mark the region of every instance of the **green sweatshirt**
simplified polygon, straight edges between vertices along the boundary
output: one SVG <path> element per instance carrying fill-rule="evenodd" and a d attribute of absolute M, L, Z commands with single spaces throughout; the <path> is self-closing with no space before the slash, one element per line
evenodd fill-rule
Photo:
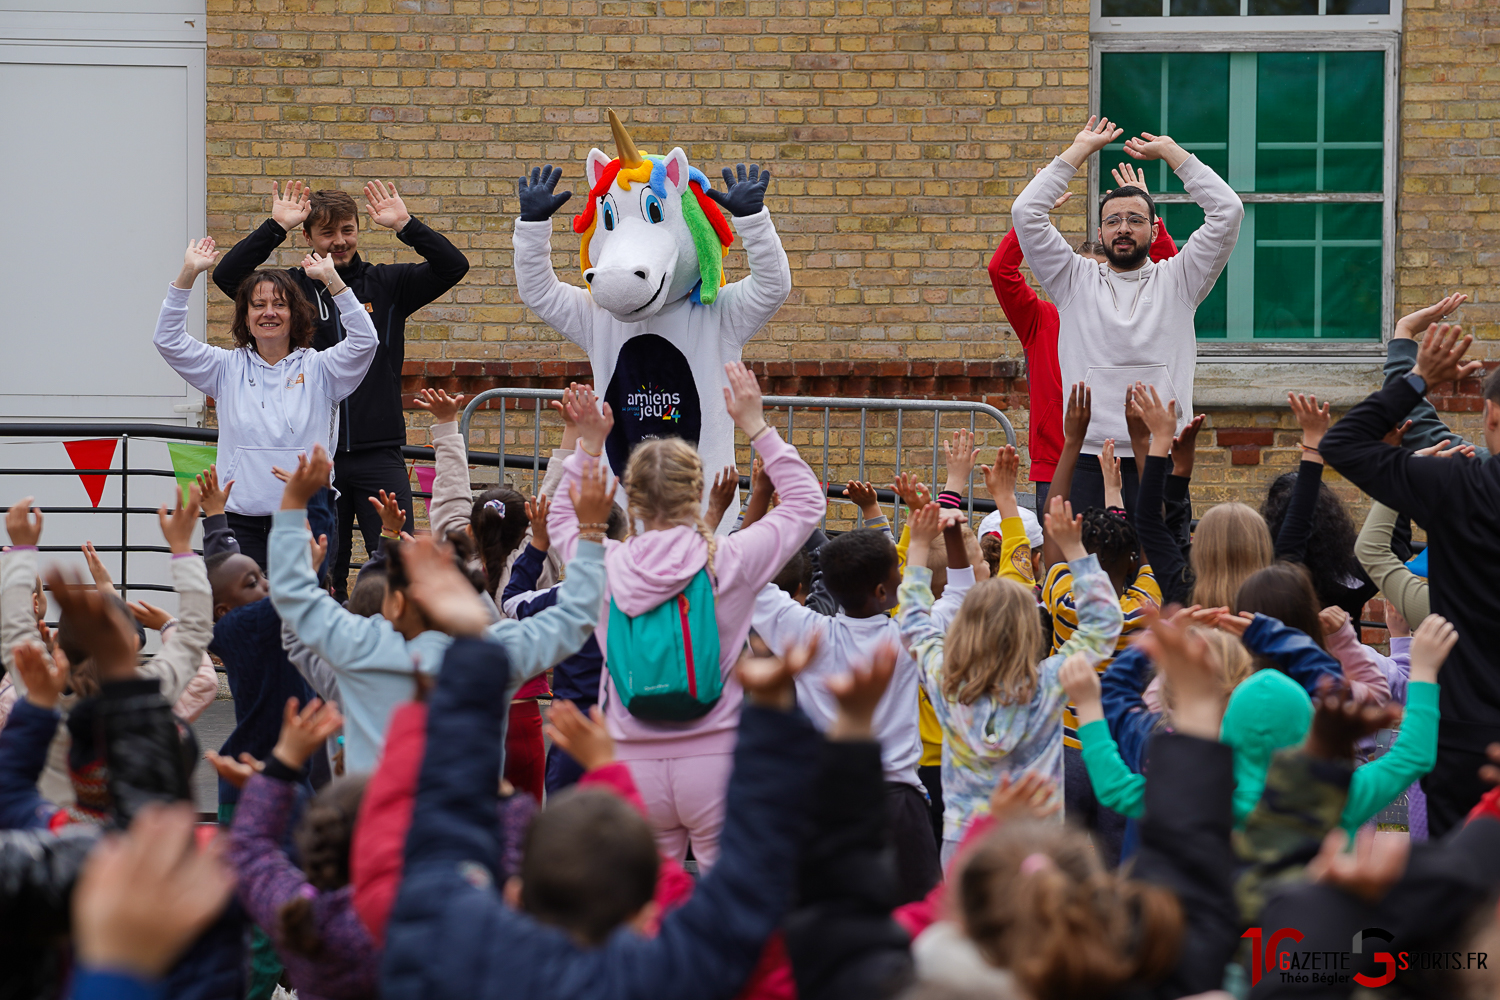
<path fill-rule="evenodd" d="M 1301 687 L 1277 671 L 1262 670 L 1241 684 L 1231 697 L 1220 739 L 1235 750 L 1235 825 L 1242 826 L 1264 791 L 1265 777 L 1275 751 L 1304 739 L 1313 715 L 1310 700 Z M 1340 825 L 1351 835 L 1435 765 L 1438 724 L 1438 684 L 1414 681 L 1409 684 L 1406 712 L 1399 738 L 1385 755 L 1354 770 Z M 1139 818 L 1144 812 L 1145 776 L 1131 771 L 1121 757 L 1105 721 L 1099 719 L 1078 729 L 1084 761 L 1097 799 L 1102 804 L 1128 817 Z"/>

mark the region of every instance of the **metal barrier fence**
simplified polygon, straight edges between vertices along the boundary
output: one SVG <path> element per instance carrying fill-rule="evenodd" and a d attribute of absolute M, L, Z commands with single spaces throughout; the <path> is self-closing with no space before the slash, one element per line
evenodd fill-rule
<path fill-rule="evenodd" d="M 942 433 L 958 429 L 951 420 L 945 428 L 942 417 L 955 414 L 982 447 L 993 448 L 997 443 L 985 440 L 992 431 L 1003 432 L 1006 444 L 1015 445 L 1016 433 L 1003 411 L 981 402 L 910 399 L 854 399 L 839 397 L 766 396 L 767 417 L 817 470 L 821 458 L 820 480 L 830 498 L 847 502 L 841 493 L 847 480 L 889 483 L 903 470 L 926 469 L 935 493 L 941 466 Z M 460 420 L 460 434 L 469 443 L 475 413 L 482 407 L 499 414 L 496 450 L 508 450 L 512 442 L 522 447 L 530 437 L 533 493 L 548 463 L 542 452 L 552 430 L 560 437 L 561 423 L 553 417 L 544 424 L 543 415 L 550 412 L 549 401 L 562 399 L 562 390 L 497 388 L 481 392 L 468 402 Z M 967 491 L 969 515 L 993 511 L 993 501 L 974 497 L 972 473 Z M 899 531 L 900 506 L 890 490 L 876 490 L 881 503 L 892 507 L 892 521 Z M 737 445 L 737 458 L 748 470 L 753 450 L 748 444 Z M 932 413 L 931 426 L 906 419 L 910 413 Z M 812 413 L 811 423 L 797 421 L 798 409 Z M 517 412 L 520 421 L 507 422 L 507 412 Z M 919 454 L 925 459 L 930 451 L 930 462 L 908 460 Z M 741 487 L 749 488 L 749 476 L 740 476 Z M 871 414 L 892 416 L 876 419 L 872 427 Z M 980 426 L 981 417 L 994 426 Z M 505 467 L 515 467 L 509 455 Z M 830 480 L 831 471 L 843 474 Z"/>

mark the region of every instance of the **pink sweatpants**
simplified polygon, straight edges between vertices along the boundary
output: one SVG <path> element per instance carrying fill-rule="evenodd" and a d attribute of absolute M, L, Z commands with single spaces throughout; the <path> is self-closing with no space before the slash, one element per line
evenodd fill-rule
<path fill-rule="evenodd" d="M 630 759 L 627 763 L 647 809 L 648 818 L 653 828 L 660 853 L 665 857 L 683 861 L 690 842 L 701 874 L 706 873 L 718 859 L 718 841 L 724 818 L 726 790 L 734 755 L 727 753 L 666 759 Z"/>

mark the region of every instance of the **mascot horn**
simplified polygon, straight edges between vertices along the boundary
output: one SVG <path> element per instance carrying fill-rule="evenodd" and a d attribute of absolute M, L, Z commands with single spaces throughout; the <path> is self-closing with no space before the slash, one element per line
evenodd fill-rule
<path fill-rule="evenodd" d="M 572 196 L 570 191 L 554 193 L 562 170 L 547 165 L 520 179 L 521 213 L 514 230 L 514 265 L 519 296 L 544 322 L 588 353 L 595 381 L 616 417 L 606 448 L 612 469 L 622 473 L 632 447 L 646 437 L 678 436 L 696 442 L 710 483 L 716 470 L 734 463 L 734 426 L 723 406 L 724 364 L 740 358 L 743 345 L 769 321 L 791 292 L 790 265 L 763 201 L 770 174 L 754 165 L 722 170 L 728 192 L 715 192 L 679 146 L 660 156 L 642 155 L 612 109 L 608 114 L 617 153 L 613 159 L 595 147 L 587 156 L 588 200 L 572 225 L 581 236 L 580 263 L 587 290 L 559 281 L 551 262 L 552 215 Z M 727 285 L 722 262 L 734 237 L 720 208 L 727 209 L 745 246 L 750 275 Z"/>

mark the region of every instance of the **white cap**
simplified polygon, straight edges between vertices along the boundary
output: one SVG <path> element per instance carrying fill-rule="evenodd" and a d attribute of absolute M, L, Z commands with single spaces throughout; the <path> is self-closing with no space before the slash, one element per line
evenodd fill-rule
<path fill-rule="evenodd" d="M 1019 507 L 1018 512 L 1024 526 L 1029 545 L 1034 548 L 1039 548 L 1043 542 L 1043 534 L 1041 526 L 1035 514 L 1030 510 L 1024 507 Z M 981 521 L 978 531 L 979 538 L 991 533 L 1001 534 L 1001 525 L 1002 519 L 998 511 L 989 514 Z"/>

